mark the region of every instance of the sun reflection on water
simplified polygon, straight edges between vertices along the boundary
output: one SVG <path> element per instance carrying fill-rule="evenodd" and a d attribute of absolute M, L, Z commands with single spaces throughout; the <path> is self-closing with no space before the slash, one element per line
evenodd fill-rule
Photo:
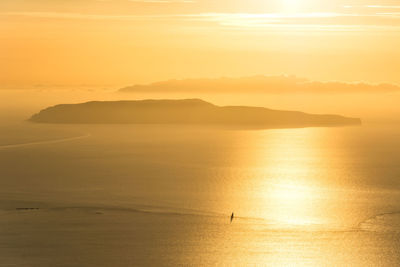
<path fill-rule="evenodd" d="M 268 133 L 267 141 L 261 145 L 260 154 L 257 155 L 259 167 L 257 173 L 256 185 L 249 194 L 255 194 L 257 199 L 263 203 L 261 206 L 259 213 L 262 217 L 275 223 L 283 227 L 292 226 L 309 226 L 322 223 L 321 219 L 316 215 L 321 208 L 318 204 L 319 199 L 324 196 L 319 187 L 321 182 L 315 177 L 322 165 L 320 161 L 320 151 L 321 138 L 319 138 L 319 131 L 314 129 L 300 129 L 295 131 L 279 130 L 272 134 Z"/>

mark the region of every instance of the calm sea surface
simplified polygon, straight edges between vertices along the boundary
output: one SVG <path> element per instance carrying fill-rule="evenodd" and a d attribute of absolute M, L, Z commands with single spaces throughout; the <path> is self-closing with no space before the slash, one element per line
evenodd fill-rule
<path fill-rule="evenodd" d="M 270 266 L 395 266 L 400 264 L 400 127 L 391 125 L 365 125 L 361 127 L 255 130 L 204 128 L 191 126 L 125 125 L 46 125 L 26 123 L 0 125 L 0 266 L 173 266 L 182 265 L 205 266 L 243 266 L 247 265 Z M 230 216 L 233 211 L 236 216 L 231 224 Z"/>

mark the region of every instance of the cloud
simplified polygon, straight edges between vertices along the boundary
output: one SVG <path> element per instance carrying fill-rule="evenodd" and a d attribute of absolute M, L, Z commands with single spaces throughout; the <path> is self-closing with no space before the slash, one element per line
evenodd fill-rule
<path fill-rule="evenodd" d="M 363 82 L 351 83 L 335 81 L 324 82 L 318 81 L 314 81 L 294 76 L 282 75 L 284 76 L 257 76 L 237 78 L 201 79 L 194 79 L 172 80 L 157 82 L 146 85 L 136 85 L 123 88 L 118 92 L 137 93 L 271 93 L 275 94 L 296 93 L 375 93 L 400 92 L 400 86 L 393 84 L 386 83 L 376 84 L 372 84 Z"/>
<path fill-rule="evenodd" d="M 400 6 L 396 6 L 390 5 L 392 6 L 386 5 L 368 5 L 365 7 L 370 8 L 386 9 L 400 9 Z"/>
<path fill-rule="evenodd" d="M 240 31 L 249 33 L 254 32 L 277 32 L 281 33 L 290 32 L 367 32 L 400 32 L 400 14 L 397 8 L 383 12 L 376 12 L 369 14 L 360 14 L 352 12 L 347 13 L 333 12 L 321 12 L 289 14 L 279 13 L 220 13 L 164 14 L 130 14 L 126 13 L 114 14 L 99 14 L 56 12 L 0 12 L 0 16 L 14 17 L 16 18 L 25 17 L 41 19 L 80 20 L 102 20 L 136 22 L 138 21 L 157 22 L 161 23 L 168 22 L 172 22 L 185 28 L 190 27 L 198 27 L 200 22 L 206 27 L 217 28 Z M 145 1 L 141 0 L 141 3 L 157 2 L 158 3 L 187 3 L 192 2 L 189 0 L 182 1 L 158 0 L 149 0 Z"/>
<path fill-rule="evenodd" d="M 73 19 L 96 20 L 140 20 L 157 19 L 168 18 L 172 16 L 166 15 L 120 15 L 98 14 L 75 13 L 59 12 L 6 12 L 4 13 L 0 13 L 0 15 L 6 16 L 21 17 L 43 18 L 52 19 Z"/>
<path fill-rule="evenodd" d="M 162 3 L 160 4 L 167 3 L 194 3 L 197 1 L 191 0 L 127 0 L 130 2 L 147 3 Z"/>

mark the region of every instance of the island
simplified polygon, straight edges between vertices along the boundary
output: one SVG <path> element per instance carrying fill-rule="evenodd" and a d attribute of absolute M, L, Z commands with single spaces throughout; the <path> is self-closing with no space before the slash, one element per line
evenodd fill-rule
<path fill-rule="evenodd" d="M 95 101 L 77 104 L 61 104 L 44 109 L 30 118 L 29 121 L 40 123 L 87 124 L 182 124 L 205 125 L 240 126 L 263 128 L 286 128 L 309 127 L 339 126 L 344 125 L 360 125 L 362 121 L 358 118 L 351 118 L 338 115 L 323 115 L 309 114 L 297 111 L 288 111 L 276 110 L 260 107 L 238 106 L 218 106 L 199 99 L 184 99 L 180 100 L 137 100 L 115 101 Z"/>

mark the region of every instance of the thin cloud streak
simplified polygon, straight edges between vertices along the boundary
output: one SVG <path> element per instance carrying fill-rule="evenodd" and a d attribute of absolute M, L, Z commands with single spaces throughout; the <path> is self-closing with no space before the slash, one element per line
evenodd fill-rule
<path fill-rule="evenodd" d="M 118 15 L 104 14 L 70 13 L 56 12 L 0 12 L 0 16 L 32 18 L 69 20 L 99 20 L 122 21 L 140 21 L 148 23 L 176 23 L 176 30 L 191 29 L 195 30 L 200 28 L 199 22 L 204 24 L 202 28 L 218 30 L 218 29 L 238 32 L 259 33 L 279 33 L 281 30 L 283 34 L 290 33 L 317 33 L 321 32 L 332 33 L 362 32 L 379 33 L 396 33 L 400 31 L 400 13 L 393 9 L 393 12 L 383 12 L 366 14 L 351 12 L 325 12 L 295 13 L 291 14 L 285 13 L 214 13 L 182 14 L 152 14 L 148 15 L 130 14 L 116 14 Z M 155 0 L 141 0 L 140 2 L 156 1 L 165 3 L 180 2 L 185 1 Z"/>
<path fill-rule="evenodd" d="M 128 0 L 129 2 L 146 3 L 158 3 L 163 4 L 168 3 L 166 4 L 173 3 L 195 3 L 198 1 L 190 0 Z"/>
<path fill-rule="evenodd" d="M 279 13 L 208 13 L 190 14 L 154 15 L 125 15 L 123 14 L 119 15 L 97 14 L 76 13 L 62 12 L 0 12 L 0 15 L 7 16 L 24 16 L 29 17 L 54 18 L 85 19 L 83 18 L 92 19 L 94 18 L 99 19 L 118 19 L 163 18 L 193 18 L 197 19 L 202 18 L 213 19 L 226 18 L 249 19 L 291 19 L 314 18 L 328 18 L 351 17 L 379 17 L 384 16 L 385 13 L 366 14 L 348 13 L 322 12 L 300 13 L 291 14 Z M 386 12 L 390 14 L 397 12 Z M 158 2 L 165 2 L 163 1 L 155 1 Z"/>
<path fill-rule="evenodd" d="M 371 8 L 386 9 L 400 9 L 400 6 L 395 6 L 391 5 L 393 6 L 383 5 L 368 5 L 364 7 Z"/>
<path fill-rule="evenodd" d="M 356 13 L 323 12 L 295 13 L 291 14 L 283 13 L 217 13 L 209 12 L 211 13 L 185 14 L 166 14 L 156 15 L 158 14 L 150 15 L 127 15 L 123 14 L 119 15 L 97 14 L 78 13 L 66 12 L 0 12 L 0 15 L 15 16 L 49 17 L 81 18 L 87 17 L 88 18 L 96 17 L 105 19 L 110 18 L 112 19 L 120 17 L 123 18 L 127 18 L 168 17 L 207 17 L 205 18 L 214 17 L 222 17 L 251 18 L 271 18 L 290 19 L 313 18 L 324 18 L 347 17 L 371 17 L 380 16 L 385 13 L 364 14 Z M 148 1 L 151 2 L 164 2 L 166 3 L 170 1 Z M 191 1 L 183 1 L 186 2 L 193 2 Z M 397 10 L 393 12 L 398 12 Z"/>

